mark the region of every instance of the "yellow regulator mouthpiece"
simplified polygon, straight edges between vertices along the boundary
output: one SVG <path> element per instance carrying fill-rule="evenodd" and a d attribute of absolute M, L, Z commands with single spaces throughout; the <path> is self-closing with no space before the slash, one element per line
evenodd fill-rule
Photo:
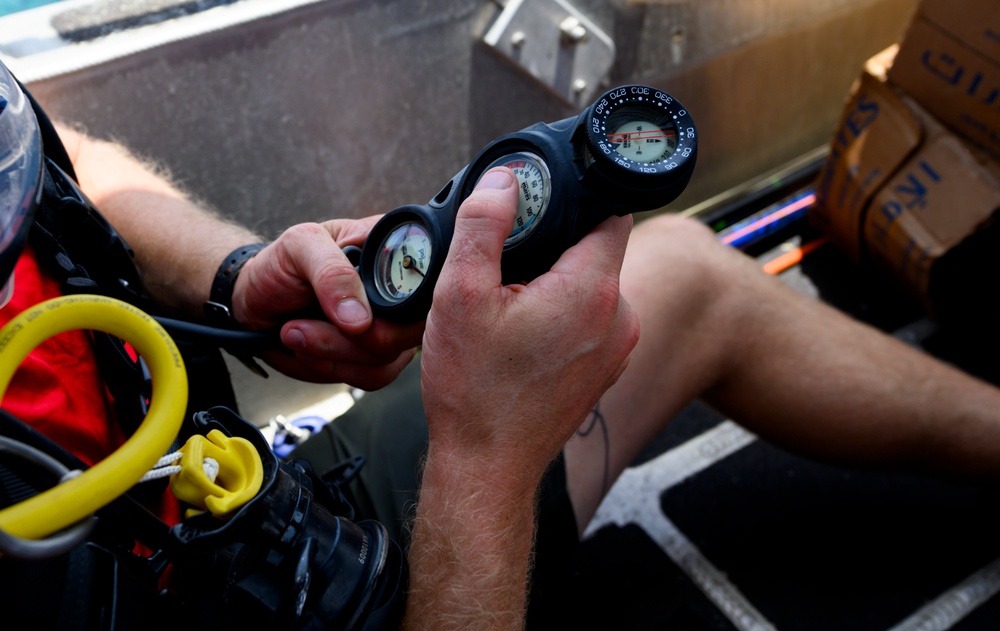
<path fill-rule="evenodd" d="M 207 510 L 217 517 L 227 517 L 255 496 L 262 486 L 264 473 L 261 459 L 255 447 L 245 439 L 237 437 L 228 437 L 219 430 L 211 430 L 207 436 L 193 435 L 182 448 L 183 455 L 180 462 L 181 471 L 171 478 L 171 489 L 176 498 L 203 510 Z M 210 459 L 214 464 L 211 478 L 203 463 Z"/>

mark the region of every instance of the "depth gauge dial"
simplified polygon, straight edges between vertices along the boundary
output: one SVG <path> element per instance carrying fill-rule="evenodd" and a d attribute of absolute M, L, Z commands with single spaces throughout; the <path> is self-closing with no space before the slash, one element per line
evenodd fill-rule
<path fill-rule="evenodd" d="M 422 224 L 415 221 L 409 221 L 398 226 L 391 231 L 384 241 L 376 261 L 377 270 L 376 287 L 382 297 L 391 303 L 399 302 L 414 293 L 425 279 L 432 250 L 430 237 Z"/>

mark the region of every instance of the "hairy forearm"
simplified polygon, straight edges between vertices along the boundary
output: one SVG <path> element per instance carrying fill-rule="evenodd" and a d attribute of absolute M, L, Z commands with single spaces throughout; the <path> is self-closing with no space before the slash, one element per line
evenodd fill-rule
<path fill-rule="evenodd" d="M 245 228 L 222 219 L 184 194 L 161 169 L 134 156 L 120 145 L 95 139 L 64 126 L 59 126 L 59 131 L 75 168 L 81 188 L 133 248 L 147 289 L 156 300 L 168 309 L 200 318 L 202 305 L 208 298 L 212 279 L 223 257 L 235 248 L 261 239 Z"/>
<path fill-rule="evenodd" d="M 425 467 L 409 557 L 411 582 L 404 627 L 408 629 L 519 629 L 523 626 L 527 585 L 533 541 L 536 482 L 511 482 L 520 475 L 489 474 L 478 460 L 456 458 L 431 448 Z"/>

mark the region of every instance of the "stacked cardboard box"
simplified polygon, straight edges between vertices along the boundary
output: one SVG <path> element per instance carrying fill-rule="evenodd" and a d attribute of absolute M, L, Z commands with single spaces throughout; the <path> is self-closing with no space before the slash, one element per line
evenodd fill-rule
<path fill-rule="evenodd" d="M 925 0 L 907 32 L 888 79 L 920 103 L 939 119 L 973 142 L 1000 158 L 1000 4 L 994 0 Z"/>
<path fill-rule="evenodd" d="M 1000 203 L 1000 101 L 1000 4 L 993 0 L 924 0 L 901 43 L 869 60 L 848 101 L 817 185 L 817 203 L 812 218 L 856 262 L 887 273 L 907 287 L 931 313 L 945 319 L 986 322 L 986 312 L 995 310 L 992 297 L 1000 265 L 1000 231 L 993 226 Z"/>

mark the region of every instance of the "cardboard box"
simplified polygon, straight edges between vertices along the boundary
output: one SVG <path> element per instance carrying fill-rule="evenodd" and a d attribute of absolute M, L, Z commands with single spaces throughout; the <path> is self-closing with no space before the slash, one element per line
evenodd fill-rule
<path fill-rule="evenodd" d="M 982 0 L 954 1 L 946 8 L 941 0 L 934 0 L 924 5 L 908 28 L 889 74 L 889 80 L 918 102 L 940 120 L 961 135 L 1000 158 L 1000 40 L 994 41 L 993 37 L 1000 32 L 1000 6 L 990 6 Z M 977 13 L 957 6 L 966 4 L 978 9 Z M 978 48 L 966 44 L 973 41 L 977 42 Z"/>
<path fill-rule="evenodd" d="M 1000 4 L 995 0 L 924 0 L 919 8 L 919 16 L 940 28 L 994 62 L 1000 63 Z"/>
<path fill-rule="evenodd" d="M 811 216 L 813 222 L 856 263 L 862 263 L 862 238 L 863 214 L 872 198 L 894 173 L 902 162 L 918 149 L 924 136 L 922 126 L 914 114 L 902 105 L 896 92 L 886 81 L 886 72 L 896 51 L 894 46 L 869 60 L 861 76 L 854 86 L 830 146 L 830 153 L 818 177 L 816 188 L 817 200 Z"/>
<path fill-rule="evenodd" d="M 831 152 L 817 182 L 817 201 L 811 217 L 855 261 L 884 273 L 908 289 L 932 314 L 960 321 L 971 312 L 996 302 L 986 280 L 1000 271 L 1000 251 L 992 245 L 997 239 L 983 239 L 982 234 L 1000 235 L 992 219 L 1000 207 L 1000 167 L 986 155 L 966 144 L 915 102 L 886 82 L 886 69 L 892 62 L 892 49 L 871 59 L 853 90 L 831 145 Z"/>
<path fill-rule="evenodd" d="M 1000 171 L 996 164 L 977 154 L 926 113 L 918 113 L 926 134 L 923 144 L 897 171 L 875 195 L 863 220 L 863 238 L 871 264 L 893 277 L 914 294 L 931 313 L 940 316 L 957 305 L 942 305 L 935 298 L 939 288 L 932 287 L 932 269 L 973 234 L 988 228 L 994 214 L 1000 207 Z M 960 274 L 981 274 L 981 269 L 955 270 Z M 934 282 L 953 282 L 949 277 Z M 989 291 L 984 278 L 982 290 Z M 1000 252 L 993 253 L 1000 261 Z M 911 105 L 913 111 L 920 111 Z"/>

